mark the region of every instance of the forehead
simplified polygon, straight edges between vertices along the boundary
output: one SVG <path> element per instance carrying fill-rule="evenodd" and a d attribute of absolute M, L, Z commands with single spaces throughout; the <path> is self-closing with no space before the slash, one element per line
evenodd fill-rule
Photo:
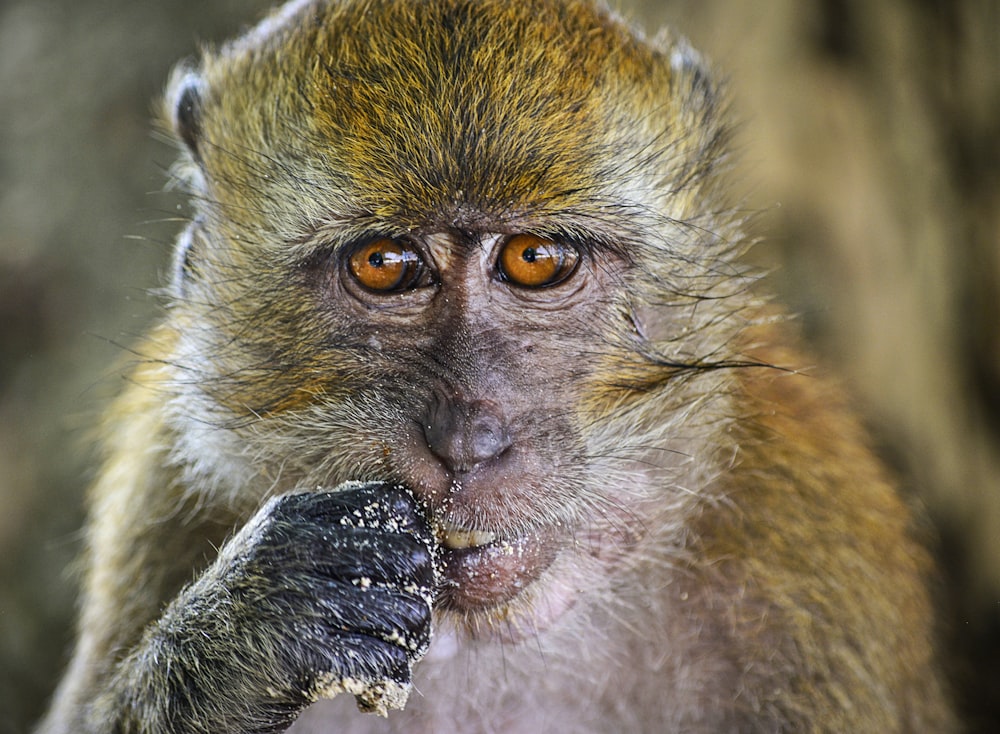
<path fill-rule="evenodd" d="M 604 188 L 625 147 L 639 147 L 651 109 L 669 112 L 670 69 L 661 52 L 643 42 L 615 19 L 587 3 L 521 0 L 514 2 L 453 0 L 298 3 L 228 48 L 228 63 L 205 66 L 211 88 L 220 89 L 207 109 L 206 131 L 244 150 L 263 148 L 268 157 L 330 176 L 356 207 L 378 218 L 419 226 L 429 220 L 482 214 L 496 221 L 529 210 L 571 210 L 592 201 Z M 212 129 L 213 106 L 218 124 Z"/>

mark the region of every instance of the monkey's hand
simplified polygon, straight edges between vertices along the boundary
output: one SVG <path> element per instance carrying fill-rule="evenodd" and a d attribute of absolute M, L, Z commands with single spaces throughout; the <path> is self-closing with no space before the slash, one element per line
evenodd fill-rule
<path fill-rule="evenodd" d="M 383 713 L 404 706 L 410 689 L 412 667 L 423 655 L 429 645 L 432 597 L 435 580 L 433 535 L 420 506 L 408 490 L 391 485 L 347 483 L 337 490 L 288 494 L 270 500 L 244 528 L 224 546 L 213 565 L 169 605 L 116 675 L 112 704 L 124 717 L 122 731 L 270 732 L 285 729 L 310 702 L 342 692 L 354 694 L 362 710 Z"/>

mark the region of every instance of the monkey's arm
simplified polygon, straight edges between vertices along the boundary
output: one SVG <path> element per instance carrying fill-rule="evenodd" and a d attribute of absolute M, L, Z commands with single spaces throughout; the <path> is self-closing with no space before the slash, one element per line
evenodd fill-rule
<path fill-rule="evenodd" d="M 73 730 L 131 732 L 156 731 L 259 732 L 284 730 L 311 701 L 343 691 L 355 694 L 362 708 L 383 711 L 404 705 L 408 691 L 412 666 L 428 645 L 432 586 L 431 533 L 408 492 L 399 488 L 370 483 L 336 491 L 289 494 L 271 500 L 222 550 L 212 566 L 176 597 L 96 691 Z"/>
<path fill-rule="evenodd" d="M 412 664 L 423 654 L 429 641 L 433 581 L 432 535 L 421 510 L 406 490 L 379 484 L 347 486 L 338 490 L 289 494 L 270 500 L 218 553 L 215 559 L 190 585 L 177 592 L 221 533 L 218 507 L 206 507 L 204 498 L 185 501 L 179 486 L 157 486 L 169 476 L 157 439 L 150 412 L 138 411 L 138 421 L 126 421 L 92 497 L 91 548 L 79 647 L 43 732 L 256 732 L 284 730 L 310 701 L 345 690 L 358 696 L 360 706 L 382 711 L 405 704 Z M 145 446 L 145 460 L 134 452 Z M 152 392 L 141 384 L 132 390 Z M 211 515 L 212 525 L 198 520 Z M 170 571 L 174 564 L 187 571 Z"/>
<path fill-rule="evenodd" d="M 921 532 L 884 469 L 867 447 L 869 440 L 837 386 L 813 370 L 806 373 L 748 370 L 740 374 L 736 392 L 745 415 L 733 431 L 739 434 L 740 453 L 731 471 L 722 480 L 727 504 L 698 520 L 705 608 L 727 609 L 718 631 L 740 684 L 721 689 L 743 691 L 731 702 L 736 731 L 955 731 L 934 656 L 930 621 L 934 612 L 927 584 L 933 573 L 932 558 L 917 540 Z M 758 356 L 764 364 L 799 365 L 807 359 L 791 351 L 773 349 Z"/>

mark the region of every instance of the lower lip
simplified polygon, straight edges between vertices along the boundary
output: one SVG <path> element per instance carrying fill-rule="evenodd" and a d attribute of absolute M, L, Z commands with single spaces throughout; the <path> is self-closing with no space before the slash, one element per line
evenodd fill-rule
<path fill-rule="evenodd" d="M 512 600 L 534 581 L 550 566 L 556 555 L 556 542 L 544 536 L 524 536 L 513 540 L 499 540 L 484 546 L 456 549 L 441 548 L 444 583 L 440 599 L 446 607 L 462 612 L 471 612 L 488 609 Z"/>

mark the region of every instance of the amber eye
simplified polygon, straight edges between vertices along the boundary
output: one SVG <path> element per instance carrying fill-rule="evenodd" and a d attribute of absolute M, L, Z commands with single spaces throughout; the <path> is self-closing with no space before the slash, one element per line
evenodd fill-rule
<path fill-rule="evenodd" d="M 419 254 L 407 244 L 388 238 L 381 238 L 361 246 L 350 256 L 349 267 L 352 275 L 359 283 L 369 290 L 381 293 L 392 293 L 408 289 L 416 284 L 423 270 L 423 262 Z"/>
<path fill-rule="evenodd" d="M 527 288 L 540 288 L 554 285 L 564 280 L 572 274 L 579 256 L 576 249 L 556 241 L 529 234 L 519 234 L 509 239 L 504 245 L 500 253 L 498 266 L 503 278 L 516 285 Z"/>

